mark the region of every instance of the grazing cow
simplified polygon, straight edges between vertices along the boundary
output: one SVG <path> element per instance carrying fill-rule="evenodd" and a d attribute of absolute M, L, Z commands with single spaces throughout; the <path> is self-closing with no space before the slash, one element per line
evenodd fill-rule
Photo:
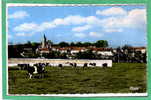
<path fill-rule="evenodd" d="M 33 75 L 39 75 L 39 78 L 43 78 L 44 76 L 45 70 L 45 66 L 44 65 L 39 63 L 40 64 L 34 64 L 34 66 L 28 66 L 27 70 L 29 75 L 30 80 L 31 79 Z"/>
<path fill-rule="evenodd" d="M 104 63 L 102 64 L 103 68 L 107 67 L 107 63 Z"/>
<path fill-rule="evenodd" d="M 75 68 L 77 67 L 77 63 L 69 63 L 70 65 L 71 66 Z"/>
<path fill-rule="evenodd" d="M 83 68 L 83 69 L 87 67 L 88 67 L 88 63 L 84 63 Z"/>
<path fill-rule="evenodd" d="M 77 63 L 74 63 L 74 67 L 76 68 L 77 67 Z"/>
<path fill-rule="evenodd" d="M 75 64 L 69 62 L 66 64 L 70 64 L 68 65 L 72 66 Z"/>
<path fill-rule="evenodd" d="M 62 69 L 63 65 L 61 64 L 57 65 Z"/>
<path fill-rule="evenodd" d="M 96 63 L 89 63 L 90 66 L 96 66 Z"/>

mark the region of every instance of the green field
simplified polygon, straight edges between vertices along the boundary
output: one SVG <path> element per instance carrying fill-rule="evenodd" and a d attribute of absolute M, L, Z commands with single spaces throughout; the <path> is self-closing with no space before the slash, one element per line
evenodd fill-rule
<path fill-rule="evenodd" d="M 130 89 L 129 89 L 131 86 L 136 87 L 140 87 L 140 91 L 138 91 L 142 93 L 146 92 L 146 64 L 136 63 L 113 63 L 113 67 L 111 68 L 101 68 L 97 67 L 93 68 L 85 68 L 83 71 L 83 68 L 77 67 L 79 68 L 64 67 L 61 69 L 57 67 L 46 67 L 47 74 L 46 72 L 45 77 L 45 78 L 40 79 L 36 78 L 32 79 L 29 79 L 27 75 L 27 71 L 21 70 L 9 70 L 9 81 L 8 79 L 9 87 L 9 94 L 65 94 L 86 93 L 131 93 Z"/>

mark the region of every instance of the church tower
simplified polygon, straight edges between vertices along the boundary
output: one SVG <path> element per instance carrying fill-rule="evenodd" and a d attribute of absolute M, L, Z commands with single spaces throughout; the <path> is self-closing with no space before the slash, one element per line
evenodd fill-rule
<path fill-rule="evenodd" d="M 44 35 L 42 39 L 42 48 L 46 48 L 47 46 L 47 40 L 45 34 Z"/>
<path fill-rule="evenodd" d="M 41 45 L 40 44 L 39 48 L 36 49 L 36 53 L 40 53 L 42 57 L 43 54 L 47 54 L 50 53 L 51 49 L 51 44 L 49 44 L 49 39 L 47 42 L 47 39 L 45 35 L 45 33 L 42 38 Z"/>

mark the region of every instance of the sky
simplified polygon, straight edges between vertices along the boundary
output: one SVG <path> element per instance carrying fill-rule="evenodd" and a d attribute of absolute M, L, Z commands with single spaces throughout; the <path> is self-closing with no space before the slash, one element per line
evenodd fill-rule
<path fill-rule="evenodd" d="M 55 43 L 58 43 L 62 41 L 69 42 L 94 42 L 98 40 L 107 40 L 109 43 L 110 47 L 119 46 L 121 46 L 127 44 L 133 46 L 146 46 L 146 11 L 146 7 L 142 5 L 115 5 L 113 6 L 109 5 L 105 5 L 103 6 L 38 6 L 40 7 L 32 6 L 19 6 L 14 7 L 12 6 L 8 7 L 8 42 L 10 42 L 14 44 L 19 43 L 25 43 L 28 41 L 35 42 L 39 42 L 42 40 L 42 36 L 45 34 L 48 40 L 50 40 Z"/>

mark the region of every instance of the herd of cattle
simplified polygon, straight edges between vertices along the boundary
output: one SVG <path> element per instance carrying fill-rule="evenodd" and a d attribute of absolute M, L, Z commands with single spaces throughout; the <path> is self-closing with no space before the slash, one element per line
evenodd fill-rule
<path fill-rule="evenodd" d="M 32 65 L 30 64 L 18 64 L 19 69 L 22 70 L 27 70 L 28 72 L 29 77 L 30 79 L 34 76 L 32 75 L 36 75 L 36 74 L 40 77 L 38 78 L 43 78 L 44 77 L 44 73 L 46 73 L 45 69 L 46 65 L 47 67 L 51 67 L 52 65 L 49 63 L 37 63 L 33 64 Z M 58 64 L 57 66 L 61 68 L 61 69 L 65 66 L 71 66 L 75 68 L 77 67 L 77 63 L 66 62 L 65 64 Z M 84 63 L 82 67 L 84 69 L 87 67 L 95 67 L 96 65 L 96 63 Z M 106 63 L 102 64 L 103 69 L 105 67 L 107 67 L 107 63 Z"/>

